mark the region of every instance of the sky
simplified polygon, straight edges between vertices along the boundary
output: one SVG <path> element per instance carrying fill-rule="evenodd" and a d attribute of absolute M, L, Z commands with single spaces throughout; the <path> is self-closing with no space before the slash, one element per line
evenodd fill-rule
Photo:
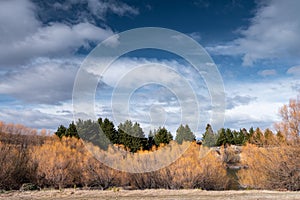
<path fill-rule="evenodd" d="M 299 94 L 300 86 L 300 12 L 300 1 L 296 0 L 283 1 L 279 0 L 246 1 L 238 0 L 171 0 L 160 1 L 156 0 L 126 0 L 122 1 L 112 0 L 51 0 L 47 1 L 31 0 L 1 0 L 0 8 L 0 120 L 9 123 L 20 123 L 33 128 L 55 130 L 61 124 L 66 126 L 74 120 L 72 98 L 77 73 L 87 57 L 97 45 L 109 37 L 135 28 L 150 27 L 166 28 L 185 34 L 200 44 L 213 60 L 222 78 L 225 96 L 224 127 L 235 129 L 255 127 L 274 129 L 274 123 L 280 120 L 278 113 L 280 107 Z M 147 135 L 149 130 L 159 126 L 165 126 L 174 134 L 181 123 L 189 124 L 197 137 L 201 137 L 206 125 L 213 120 L 211 94 L 206 81 L 187 61 L 175 54 L 157 49 L 145 49 L 128 53 L 119 57 L 101 77 L 95 92 L 95 116 L 100 117 L 108 117 L 117 125 L 129 117 L 130 120 L 139 122 Z M 125 101 L 119 101 L 122 97 L 114 95 L 114 91 L 130 92 Z M 126 84 L 135 84 L 132 91 L 125 90 Z M 92 67 L 90 73 L 99 76 Z M 153 81 L 144 85 L 143 80 Z M 109 45 L 117 45 L 118 36 L 115 42 Z M 123 109 L 125 104 L 130 109 Z M 182 117 L 183 109 L 186 116 Z M 195 101 L 190 101 L 193 95 Z M 99 58 L 98 63 L 104 61 Z"/>

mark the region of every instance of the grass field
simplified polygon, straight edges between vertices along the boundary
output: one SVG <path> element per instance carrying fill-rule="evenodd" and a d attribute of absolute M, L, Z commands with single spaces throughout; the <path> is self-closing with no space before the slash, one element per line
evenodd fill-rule
<path fill-rule="evenodd" d="M 205 199 L 224 200 L 262 200 L 267 199 L 300 200 L 300 192 L 264 191 L 253 190 L 245 191 L 214 191 L 192 190 L 121 190 L 117 192 L 111 191 L 103 191 L 79 190 L 67 189 L 62 191 L 54 190 L 37 191 L 23 192 L 17 191 L 11 192 L 7 192 L 0 194 L 0 199 L 11 200 L 16 200 L 23 199 L 21 200 L 38 199 L 44 200 L 51 199 L 61 199 L 65 200 L 69 199 L 78 200 L 88 200 L 99 199 L 104 200 L 108 199 L 121 200 L 141 200 L 139 199 L 148 200 L 152 199 L 167 200 L 184 199 L 188 200 L 192 199 L 207 200 Z"/>

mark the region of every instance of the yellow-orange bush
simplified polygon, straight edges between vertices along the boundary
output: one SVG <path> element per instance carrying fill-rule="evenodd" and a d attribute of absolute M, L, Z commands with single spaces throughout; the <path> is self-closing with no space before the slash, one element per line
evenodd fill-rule
<path fill-rule="evenodd" d="M 33 171 L 34 171 L 29 164 L 29 158 L 27 149 L 20 145 L 8 144 L 0 141 L 0 188 L 7 189 L 15 189 L 20 187 L 22 183 L 27 182 L 33 179 L 34 175 Z"/>
<path fill-rule="evenodd" d="M 216 189 L 225 189 L 227 180 L 226 175 L 226 170 L 221 159 L 216 156 L 215 152 L 211 152 L 204 156 L 200 155 L 200 146 L 195 143 L 189 143 L 185 142 L 180 145 L 173 141 L 168 145 L 162 146 L 149 151 L 140 151 L 134 154 L 126 151 L 122 148 L 117 146 L 110 146 L 107 151 L 102 150 L 97 147 L 90 144 L 84 144 L 82 141 L 75 138 L 64 138 L 60 139 L 55 136 L 40 135 L 4 134 L 1 133 L 0 142 L 0 188 L 9 189 L 17 189 L 24 183 L 29 182 L 41 187 L 50 187 L 59 188 L 79 186 L 82 187 L 94 187 L 104 189 L 114 186 L 137 188 L 166 188 L 170 189 L 191 188 Z M 17 128 L 12 125 L 7 126 L 0 124 L 3 129 L 12 131 Z M 100 162 L 97 159 L 110 164 L 111 168 Z M 158 161 L 163 162 L 162 165 L 156 165 Z M 32 133 L 30 129 L 26 129 L 28 133 Z M 115 169 L 123 169 L 123 172 Z M 21 125 L 19 128 L 24 129 Z"/>
<path fill-rule="evenodd" d="M 245 169 L 242 169 L 238 174 L 241 185 L 252 188 L 263 189 L 279 189 L 296 190 L 300 190 L 300 160 L 299 156 L 300 151 L 300 147 L 283 145 L 281 146 L 269 148 L 263 148 L 248 144 L 248 145 L 244 147 L 242 152 L 241 159 L 242 163 L 245 167 Z"/>
<path fill-rule="evenodd" d="M 183 149 L 187 149 L 182 156 L 170 165 L 156 171 L 147 173 L 137 174 L 132 174 L 131 179 L 137 188 L 156 188 L 177 189 L 200 188 L 210 190 L 215 189 L 213 190 L 227 189 L 229 180 L 226 174 L 226 169 L 221 159 L 217 157 L 215 151 L 210 151 L 201 147 L 194 142 L 193 143 L 185 142 L 181 145 L 180 145 L 175 142 L 171 142 L 167 149 L 166 146 L 161 148 L 166 148 L 162 156 L 168 157 L 168 155 L 173 154 L 173 155 L 179 152 Z M 201 151 L 206 151 L 205 155 L 200 155 Z"/>
<path fill-rule="evenodd" d="M 31 161 L 33 165 L 37 166 L 36 172 L 38 184 L 42 186 L 53 186 L 58 188 L 62 188 L 68 186 L 80 183 L 82 160 L 82 153 L 78 152 L 76 148 L 79 142 L 71 138 L 64 138 L 60 141 L 58 138 L 54 137 L 45 142 L 42 146 L 35 146 L 30 149 L 30 153 Z"/>

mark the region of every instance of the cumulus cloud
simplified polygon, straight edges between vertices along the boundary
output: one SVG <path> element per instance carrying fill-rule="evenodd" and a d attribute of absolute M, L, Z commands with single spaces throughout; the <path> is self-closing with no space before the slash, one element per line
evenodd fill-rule
<path fill-rule="evenodd" d="M 4 0 L 0 2 L 0 35 L 1 33 L 0 42 L 1 44 L 6 43 L 10 43 L 14 42 L 16 38 L 23 38 L 37 31 L 38 27 L 42 24 L 36 19 L 35 14 L 36 8 L 34 4 L 26 0 L 22 1 L 14 0 Z"/>
<path fill-rule="evenodd" d="M 272 0 L 259 4 L 254 16 L 250 21 L 250 25 L 248 28 L 239 30 L 241 37 L 228 43 L 207 48 L 212 53 L 223 55 L 243 55 L 243 65 L 248 66 L 252 65 L 257 61 L 265 59 L 274 59 L 280 57 L 298 58 L 300 54 L 300 20 L 299 22 L 300 15 L 299 11 L 300 1 L 296 0 L 285 1 Z"/>
<path fill-rule="evenodd" d="M 51 56 L 49 57 L 57 56 L 70 55 L 75 52 L 81 47 L 90 48 L 90 42 L 98 42 L 104 39 L 113 34 L 112 30 L 107 30 L 99 28 L 91 24 L 87 23 L 81 23 L 73 26 L 69 26 L 64 24 L 54 23 L 49 26 L 39 28 L 36 32 L 23 38 L 17 38 L 11 43 L 1 43 L 0 58 L 2 65 L 9 64 L 18 64 L 24 61 L 38 57 L 43 56 Z"/>
<path fill-rule="evenodd" d="M 24 101 L 28 103 L 51 104 L 56 104 L 62 101 L 66 100 L 71 99 L 72 90 L 75 77 L 79 65 L 79 61 L 75 59 L 73 60 L 58 60 L 40 59 L 34 63 L 22 69 L 15 71 L 11 71 L 7 73 L 2 75 L 0 83 L 0 93 L 8 95 L 20 100 Z"/>
<path fill-rule="evenodd" d="M 233 102 L 234 107 L 227 107 L 225 115 L 226 115 L 226 119 L 225 126 L 235 128 L 233 129 L 238 129 L 243 127 L 248 128 L 252 126 L 263 128 L 263 129 L 273 127 L 274 123 L 280 120 L 278 113 L 279 108 L 288 102 L 290 98 L 294 98 L 296 94 L 295 91 L 296 87 L 300 85 L 300 81 L 290 78 L 282 78 L 278 79 L 270 80 L 262 82 L 238 82 L 240 83 L 232 82 L 228 82 L 226 85 L 227 96 L 234 98 L 230 99 L 227 99 L 227 103 Z"/>
<path fill-rule="evenodd" d="M 35 4 L 28 0 L 25 0 L 21 2 L 16 0 L 5 0 L 0 2 L 0 67 L 4 68 L 13 65 L 18 65 L 23 64 L 32 59 L 45 56 L 50 57 L 59 57 L 67 55 L 71 55 L 77 52 L 81 48 L 89 49 L 91 45 L 97 44 L 115 33 L 107 26 L 100 27 L 90 22 L 83 17 L 82 21 L 78 21 L 75 23 L 66 23 L 55 20 L 44 22 L 37 18 L 37 12 L 47 10 L 48 7 L 42 9 L 38 4 Z M 105 16 L 109 12 L 115 13 L 119 15 L 124 15 L 127 13 L 137 14 L 139 12 L 126 4 L 114 1 L 110 2 L 102 1 L 90 0 L 86 2 L 90 5 L 91 12 L 97 15 Z M 78 4 L 83 2 L 77 1 L 68 1 L 63 5 L 54 4 L 57 7 L 62 7 L 67 6 L 67 3 Z M 110 41 L 114 43 L 117 41 Z"/>
<path fill-rule="evenodd" d="M 4 94 L 15 98 L 15 99 L 23 101 L 27 103 L 44 104 L 60 104 L 64 101 L 71 100 L 74 84 L 75 78 L 82 60 L 74 57 L 69 59 L 56 59 L 42 58 L 36 59 L 33 63 L 23 66 L 23 68 L 13 71 L 9 71 L 6 73 L 0 75 L 0 94 Z M 98 85 L 98 89 L 110 90 L 111 88 L 101 81 L 99 81 Z"/>
<path fill-rule="evenodd" d="M 237 95 L 233 97 L 227 97 L 226 101 L 227 109 L 232 109 L 236 107 L 236 106 L 247 105 L 251 102 L 256 100 L 258 98 L 256 97 L 252 97 L 248 95 L 243 96 L 241 95 Z"/>
<path fill-rule="evenodd" d="M 1 120 L 2 120 L 8 123 L 15 123 L 22 124 L 29 127 L 40 129 L 48 129 L 54 131 L 55 131 L 57 127 L 61 124 L 65 125 L 66 127 L 72 120 L 72 115 L 64 115 L 66 116 L 58 115 L 54 115 L 47 113 L 42 112 L 37 109 L 27 108 L 19 109 L 21 108 L 4 108 L 6 109 L 1 109 Z"/>

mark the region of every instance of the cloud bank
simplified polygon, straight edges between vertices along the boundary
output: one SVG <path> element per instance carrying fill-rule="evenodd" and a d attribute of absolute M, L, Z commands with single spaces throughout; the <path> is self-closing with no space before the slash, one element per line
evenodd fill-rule
<path fill-rule="evenodd" d="M 34 3 L 28 0 L 21 1 L 15 0 L 2 0 L 0 4 L 0 68 L 6 68 L 12 65 L 15 66 L 21 65 L 35 58 L 42 57 L 60 57 L 72 55 L 82 48 L 85 49 L 90 49 L 91 45 L 95 45 L 115 33 L 104 23 L 100 26 L 93 23 L 93 20 L 89 20 L 88 16 L 82 15 L 76 12 L 74 13 L 76 20 L 70 22 L 60 21 L 47 19 L 41 20 L 42 16 L 38 18 L 37 13 L 47 12 L 48 7 L 43 9 L 47 2 L 43 2 L 43 6 Z M 93 15 L 103 19 L 110 12 L 120 15 L 131 14 L 138 14 L 138 11 L 124 3 L 119 3 L 116 1 L 109 2 L 103 1 L 89 0 L 86 2 L 88 8 Z M 85 3 L 82 1 L 67 1 L 63 3 L 56 3 L 50 6 L 53 10 L 58 9 L 66 10 L 73 6 Z"/>
<path fill-rule="evenodd" d="M 285 1 L 275 0 L 260 2 L 258 8 L 254 11 L 255 15 L 250 21 L 250 26 L 246 28 L 242 28 L 236 32 L 241 36 L 236 39 L 227 43 L 206 48 L 212 53 L 219 55 L 242 56 L 243 64 L 245 66 L 250 66 L 259 61 L 267 59 L 275 59 L 279 58 L 297 59 L 300 55 L 300 20 L 298 20 L 300 17 L 299 9 L 300 5 L 300 1 L 294 0 Z"/>

